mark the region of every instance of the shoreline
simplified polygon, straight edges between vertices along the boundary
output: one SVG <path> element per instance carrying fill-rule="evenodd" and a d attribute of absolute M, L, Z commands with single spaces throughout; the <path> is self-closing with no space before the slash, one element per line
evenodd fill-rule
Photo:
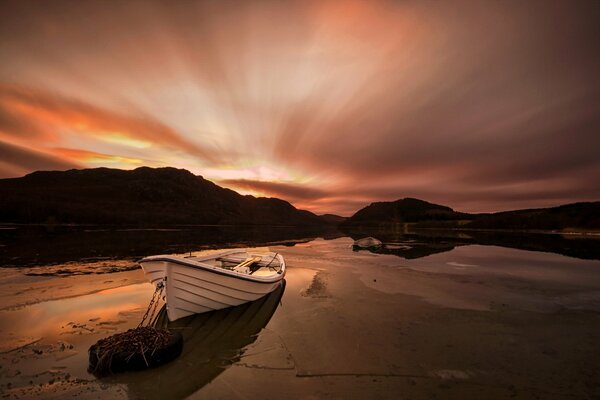
<path fill-rule="evenodd" d="M 413 231 L 431 231 L 484 232 L 561 235 L 585 236 L 600 237 L 600 230 L 589 230 L 565 228 L 565 230 L 529 229 L 485 228 L 465 228 L 454 226 L 446 226 L 432 227 L 411 225 L 414 223 L 405 223 L 394 226 L 362 225 L 343 227 L 338 227 L 334 225 L 274 225 L 266 224 L 262 225 L 250 224 L 178 224 L 144 225 L 126 224 L 122 225 L 104 224 L 96 224 L 56 223 L 52 224 L 0 222 L 0 230 L 23 227 L 66 228 L 78 228 L 95 227 L 112 231 L 171 231 L 177 231 L 181 229 L 189 229 L 209 227 L 214 228 L 274 228 L 287 229 L 299 231 L 335 231 L 341 234 L 357 231 L 371 231 L 411 233 Z"/>

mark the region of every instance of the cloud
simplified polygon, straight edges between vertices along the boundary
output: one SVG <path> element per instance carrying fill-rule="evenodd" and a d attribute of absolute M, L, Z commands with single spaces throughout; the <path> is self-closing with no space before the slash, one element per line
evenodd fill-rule
<path fill-rule="evenodd" d="M 219 180 L 218 184 L 235 189 L 248 190 L 257 192 L 261 192 L 274 197 L 280 197 L 291 200 L 289 201 L 302 200 L 316 200 L 327 196 L 327 192 L 316 188 L 312 188 L 308 186 L 296 184 L 264 181 L 259 181 L 243 179 L 229 179 L 227 180 Z"/>
<path fill-rule="evenodd" d="M 155 165 L 162 165 L 159 163 L 147 160 L 116 155 L 110 155 L 86 150 L 63 148 L 53 148 L 51 152 L 55 155 L 66 159 L 75 160 L 82 163 L 94 165 L 110 166 L 115 165 L 119 167 L 124 165 L 133 167 Z"/>
<path fill-rule="evenodd" d="M 30 172 L 38 170 L 65 170 L 75 168 L 81 168 L 81 164 L 72 162 L 52 155 L 30 149 L 17 146 L 4 142 L 0 141 L 0 178 L 5 178 L 25 175 Z"/>
<path fill-rule="evenodd" d="M 12 85 L 0 84 L 0 134 L 17 140 L 21 139 L 42 140 L 58 142 L 61 136 L 68 132 L 123 146 L 136 148 L 163 147 L 192 155 L 211 162 L 215 161 L 212 153 L 201 146 L 183 137 L 166 125 L 146 115 L 128 115 L 99 107 L 80 101 L 44 91 Z"/>

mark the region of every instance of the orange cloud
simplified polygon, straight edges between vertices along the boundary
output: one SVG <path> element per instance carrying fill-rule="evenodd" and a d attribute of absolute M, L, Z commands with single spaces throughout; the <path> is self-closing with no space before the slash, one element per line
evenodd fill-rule
<path fill-rule="evenodd" d="M 309 200 L 319 199 L 327 196 L 327 192 L 322 190 L 304 185 L 289 183 L 262 181 L 243 179 L 230 179 L 228 180 L 219 180 L 218 183 L 229 188 L 241 190 L 247 190 L 259 194 L 263 194 L 276 197 L 280 197 L 293 202 L 298 199 Z"/>
<path fill-rule="evenodd" d="M 80 163 L 50 154 L 19 146 L 0 141 L 0 178 L 5 178 L 19 176 L 38 170 L 63 170 L 83 167 Z"/>
<path fill-rule="evenodd" d="M 64 132 L 75 132 L 80 135 L 93 137 L 99 140 L 128 147 L 138 148 L 161 147 L 186 153 L 210 162 L 216 161 L 211 153 L 199 145 L 183 137 L 168 126 L 146 115 L 127 115 L 47 92 L 4 84 L 0 84 L 0 135 L 19 141 L 34 139 L 38 140 L 57 141 Z"/>
<path fill-rule="evenodd" d="M 96 152 L 78 149 L 60 148 L 55 148 L 51 151 L 56 155 L 66 159 L 75 160 L 87 164 L 111 165 L 115 164 L 120 165 L 124 165 L 139 166 L 153 164 L 159 164 L 157 163 L 153 163 L 146 160 L 122 156 L 104 154 Z"/>

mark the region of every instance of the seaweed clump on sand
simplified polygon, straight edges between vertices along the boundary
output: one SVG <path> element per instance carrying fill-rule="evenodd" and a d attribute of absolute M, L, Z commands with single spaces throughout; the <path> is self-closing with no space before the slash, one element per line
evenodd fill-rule
<path fill-rule="evenodd" d="M 137 370 L 155 367 L 170 361 L 174 359 L 180 355 L 183 347 L 183 340 L 181 334 L 167 330 L 160 330 L 150 326 L 140 327 L 116 334 L 100 340 L 89 348 L 89 372 L 97 376 L 103 376 L 128 370 Z"/>

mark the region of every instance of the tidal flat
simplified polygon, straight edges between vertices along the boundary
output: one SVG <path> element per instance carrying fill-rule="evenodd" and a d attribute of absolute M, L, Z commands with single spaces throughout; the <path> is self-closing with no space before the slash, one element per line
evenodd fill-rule
<path fill-rule="evenodd" d="M 0 387 L 2 398 L 31 398 L 216 399 L 347 398 L 432 399 L 590 399 L 600 397 L 600 260 L 574 258 L 559 254 L 478 244 L 438 247 L 424 256 L 404 258 L 401 251 L 425 246 L 414 238 L 389 245 L 389 254 L 352 251 L 353 239 L 344 236 L 328 240 L 322 238 L 269 245 L 270 250 L 284 254 L 288 267 L 285 287 L 254 303 L 198 316 L 168 327 L 180 330 L 184 337 L 184 353 L 174 362 L 151 370 L 118 374 L 100 379 L 88 372 L 88 348 L 99 339 L 137 326 L 154 291 L 132 257 L 112 258 L 108 253 L 89 261 L 63 254 L 58 262 L 37 264 L 32 258 L 24 265 L 0 269 Z"/>

